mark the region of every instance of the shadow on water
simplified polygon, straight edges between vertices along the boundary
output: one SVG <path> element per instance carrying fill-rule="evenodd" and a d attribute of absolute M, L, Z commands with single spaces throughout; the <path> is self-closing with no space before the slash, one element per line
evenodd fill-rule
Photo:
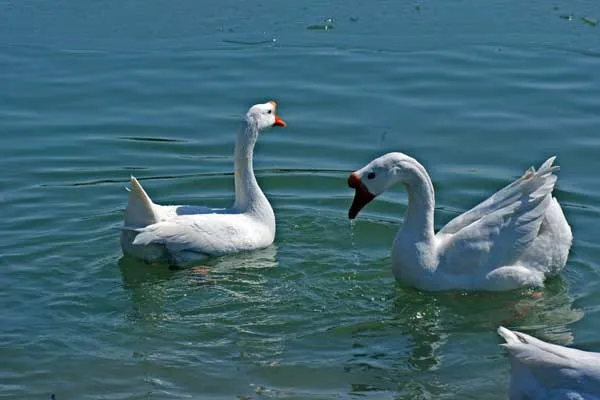
<path fill-rule="evenodd" d="M 127 289 L 133 289 L 145 285 L 164 284 L 172 275 L 172 271 L 167 265 L 151 264 L 145 262 L 130 256 L 124 255 L 119 259 L 118 264 L 122 275 L 124 287 Z"/>
<path fill-rule="evenodd" d="M 180 142 L 185 144 L 185 140 L 169 138 L 153 137 L 141 137 L 127 136 L 125 137 L 119 137 L 120 140 L 134 141 L 151 142 L 157 142 L 176 143 Z"/>
<path fill-rule="evenodd" d="M 153 322 L 163 318 L 166 297 L 169 285 L 169 281 L 173 275 L 173 271 L 166 265 L 152 265 L 129 256 L 124 256 L 119 259 L 118 264 L 123 280 L 123 286 L 131 295 L 132 309 L 128 316 L 131 321 L 138 321 Z"/>

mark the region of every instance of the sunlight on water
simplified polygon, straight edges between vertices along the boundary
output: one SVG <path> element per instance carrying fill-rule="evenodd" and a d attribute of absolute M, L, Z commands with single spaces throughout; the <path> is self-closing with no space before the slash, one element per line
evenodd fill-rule
<path fill-rule="evenodd" d="M 600 213 L 600 187 L 593 166 L 598 164 L 600 62 L 595 2 L 520 2 L 513 0 L 408 3 L 351 1 L 298 2 L 144 1 L 103 2 L 64 0 L 60 2 L 9 2 L 0 25 L 0 197 L 3 229 L 0 238 L 0 361 L 0 397 L 15 399 L 98 399 L 171 398 L 244 399 L 289 398 L 314 399 L 506 399 L 509 365 L 495 330 L 502 323 L 554 342 L 598 351 L 600 316 L 600 246 L 597 242 Z M 387 151 L 402 151 L 420 160 L 433 177 L 440 225 L 505 185 L 526 168 L 556 154 L 562 165 L 555 194 L 574 230 L 574 246 L 564 273 L 546 285 L 543 297 L 532 298 L 522 293 L 425 293 L 396 282 L 391 269 L 391 245 L 407 196 L 400 187 L 375 199 L 359 222 L 347 218 L 352 195 L 343 176 Z M 258 181 L 276 211 L 277 231 L 274 245 L 260 251 L 208 260 L 195 268 L 171 269 L 123 257 L 118 241 L 128 194 L 122 189 L 132 173 L 146 181 L 148 193 L 156 203 L 219 207 L 233 203 L 232 140 L 249 105 L 275 98 L 287 128 L 260 135 L 253 160 Z"/>

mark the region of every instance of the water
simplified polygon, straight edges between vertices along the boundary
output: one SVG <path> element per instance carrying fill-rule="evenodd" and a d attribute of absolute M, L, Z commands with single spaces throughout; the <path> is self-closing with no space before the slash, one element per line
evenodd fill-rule
<path fill-rule="evenodd" d="M 54 2 L 2 2 L 0 17 L 0 196 L 1 202 L 0 273 L 0 397 L 19 399 L 138 399 L 202 398 L 219 399 L 348 399 L 505 398 L 509 366 L 494 329 L 502 323 L 557 343 L 600 352 L 600 263 L 600 187 L 598 183 L 600 54 L 599 27 L 581 20 L 600 18 L 598 3 L 589 1 L 524 4 L 513 0 L 442 2 L 260 2 L 126 1 L 118 2 L 66 1 Z M 346 185 L 347 174 L 383 152 L 403 151 L 419 159 L 431 173 L 437 193 L 436 228 L 555 153 L 562 168 L 556 193 L 574 230 L 575 240 L 566 269 L 535 297 L 530 290 L 496 294 L 455 292 L 430 295 L 395 283 L 390 268 L 390 246 L 406 206 L 406 195 L 399 187 L 368 206 L 352 228 L 346 217 L 353 193 Z M 232 200 L 232 148 L 240 118 L 250 104 L 275 99 L 288 128 L 269 131 L 260 138 L 255 155 L 258 179 L 275 208 L 278 226 L 275 246 L 258 252 L 209 261 L 208 270 L 155 268 L 121 256 L 118 239 L 129 175 L 137 175 L 156 202 L 227 206 Z"/>

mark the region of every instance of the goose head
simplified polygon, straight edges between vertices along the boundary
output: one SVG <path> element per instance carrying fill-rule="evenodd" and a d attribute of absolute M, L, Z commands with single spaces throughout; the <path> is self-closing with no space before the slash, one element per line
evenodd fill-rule
<path fill-rule="evenodd" d="M 249 109 L 246 115 L 246 121 L 248 125 L 260 131 L 273 126 L 286 126 L 286 123 L 277 114 L 277 103 L 271 100 L 263 104 L 256 104 Z"/>
<path fill-rule="evenodd" d="M 384 192 L 392 186 L 399 183 L 410 184 L 415 175 L 413 171 L 418 163 L 412 158 L 402 153 L 395 152 L 393 153 L 388 153 L 375 159 L 360 169 L 351 173 L 348 179 L 348 183 L 349 187 L 355 189 L 355 195 L 351 206 L 348 213 L 350 219 L 355 219 L 361 209 L 374 199 L 377 196 Z"/>

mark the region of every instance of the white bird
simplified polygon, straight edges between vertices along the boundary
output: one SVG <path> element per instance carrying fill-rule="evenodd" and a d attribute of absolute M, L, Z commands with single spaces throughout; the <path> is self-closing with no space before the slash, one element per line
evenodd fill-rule
<path fill-rule="evenodd" d="M 472 209 L 456 217 L 438 232 L 434 234 L 434 189 L 430 178 L 424 167 L 416 160 L 402 153 L 395 152 L 383 155 L 349 176 L 348 185 L 356 190 L 354 200 L 349 211 L 349 218 L 354 219 L 360 210 L 375 197 L 397 183 L 403 183 L 408 193 L 408 204 L 403 225 L 396 235 L 392 249 L 392 268 L 397 279 L 423 290 L 471 289 L 476 290 L 508 290 L 524 286 L 542 286 L 546 276 L 556 274 L 565 266 L 572 240 L 571 230 L 557 201 L 551 194 L 557 178 L 554 174 L 560 167 L 551 165 L 556 157 L 549 158 L 537 171 L 532 167 L 521 177 Z"/>
<path fill-rule="evenodd" d="M 511 366 L 511 377 L 508 397 L 512 400 L 556 400 L 560 399 L 581 400 L 600 400 L 600 353 L 589 352 L 556 345 L 545 342 L 523 333 L 499 327 L 498 332 L 507 342 L 500 345 L 507 349 Z"/>
<path fill-rule="evenodd" d="M 231 208 L 215 209 L 198 206 L 166 206 L 153 203 L 135 177 L 131 177 L 131 189 L 125 214 L 121 242 L 123 252 L 150 262 L 164 262 L 180 265 L 212 256 L 217 256 L 268 247 L 273 242 L 276 230 L 274 213 L 268 200 L 257 183 L 253 169 L 253 150 L 259 134 L 262 130 L 274 126 L 286 126 L 286 124 L 276 113 L 277 104 L 273 101 L 252 106 L 246 114 L 242 128 L 236 139 L 234 157 L 235 202 Z"/>

